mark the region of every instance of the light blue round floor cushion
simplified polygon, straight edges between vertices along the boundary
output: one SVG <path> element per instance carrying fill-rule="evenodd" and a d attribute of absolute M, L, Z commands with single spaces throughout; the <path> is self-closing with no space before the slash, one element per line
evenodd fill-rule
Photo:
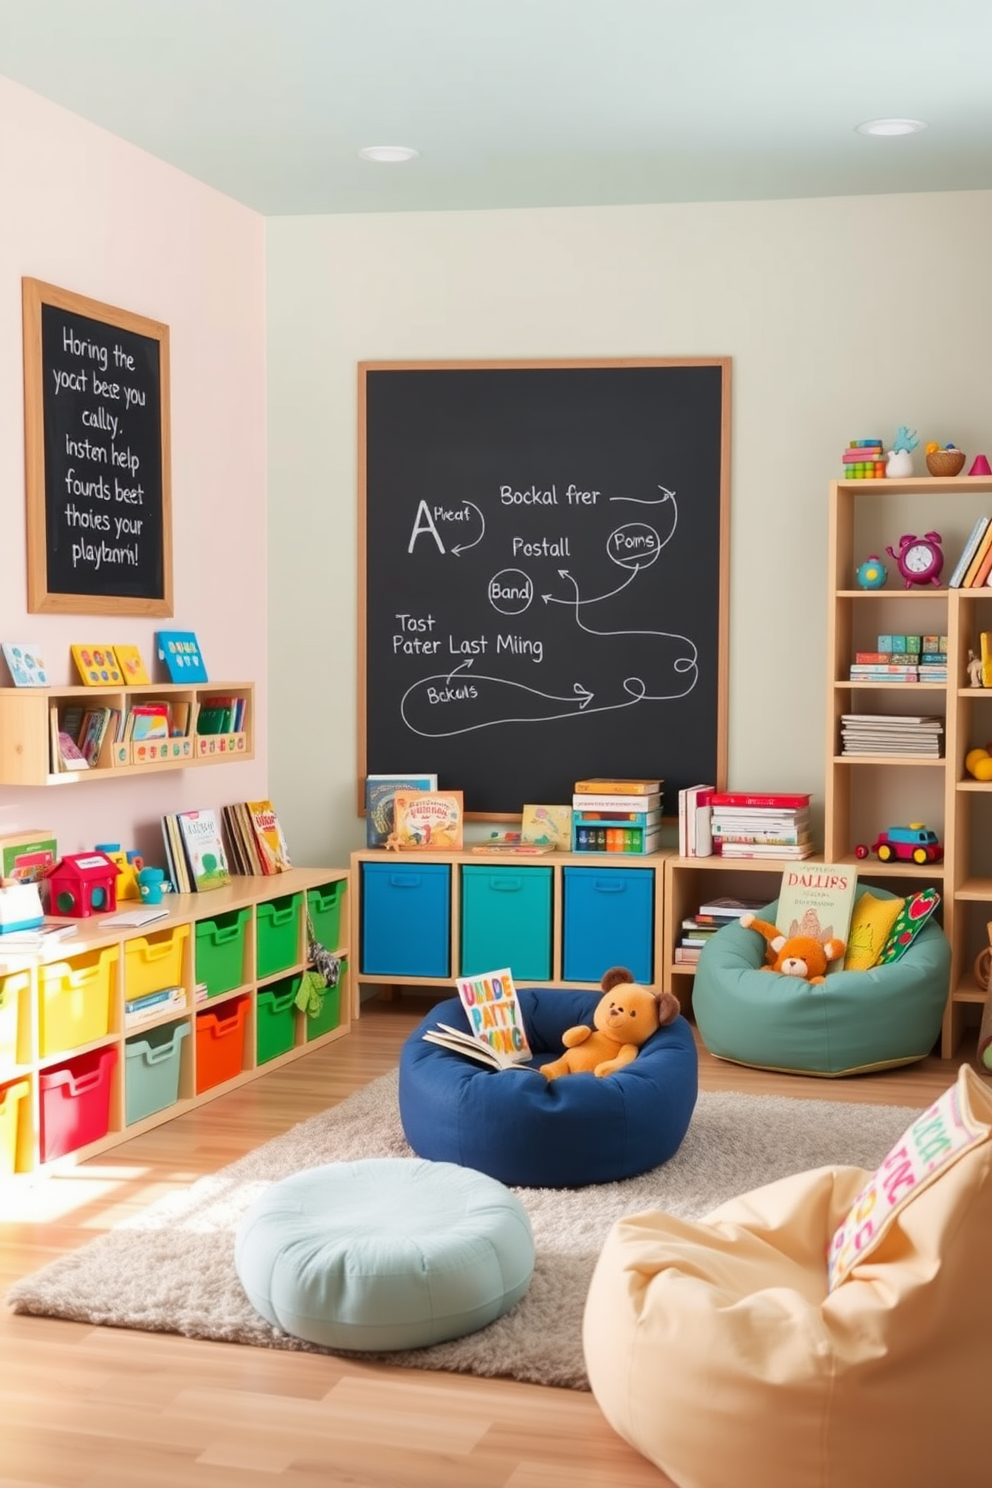
<path fill-rule="evenodd" d="M 704 946 L 697 965 L 691 1006 L 705 1048 L 722 1059 L 769 1070 L 827 1076 L 848 1075 L 912 1063 L 929 1055 L 939 1035 L 949 987 L 951 949 L 942 929 L 931 919 L 898 961 L 864 970 L 830 972 L 822 985 L 759 970 L 765 959 L 766 943 L 758 933 L 733 924 L 722 928 Z M 774 923 L 777 901 L 759 912 L 759 917 Z M 869 891 L 878 899 L 899 897 L 872 885 Z"/>
<path fill-rule="evenodd" d="M 235 1239 L 235 1264 L 245 1292 L 259 1315 L 289 1334 L 334 1349 L 377 1351 L 422 1347 L 477 1331 L 507 1312 L 528 1290 L 536 1253 L 529 1218 L 517 1197 L 496 1180 L 457 1165 L 419 1160 L 383 1159 L 323 1165 L 272 1185 L 243 1216 Z"/>

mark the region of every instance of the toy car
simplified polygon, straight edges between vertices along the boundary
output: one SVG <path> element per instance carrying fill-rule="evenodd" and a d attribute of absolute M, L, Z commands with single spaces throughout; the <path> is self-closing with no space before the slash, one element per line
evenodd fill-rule
<path fill-rule="evenodd" d="M 857 859 L 865 859 L 872 850 L 883 863 L 894 859 L 912 861 L 918 864 L 941 862 L 943 858 L 943 847 L 936 833 L 919 823 L 911 823 L 907 826 L 893 827 L 880 833 L 871 848 L 864 844 L 859 844 L 854 851 Z"/>

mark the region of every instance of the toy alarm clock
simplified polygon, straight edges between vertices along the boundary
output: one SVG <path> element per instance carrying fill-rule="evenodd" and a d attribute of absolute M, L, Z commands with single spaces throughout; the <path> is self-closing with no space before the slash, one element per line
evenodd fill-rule
<path fill-rule="evenodd" d="M 943 565 L 943 554 L 940 545 L 942 540 L 940 533 L 929 531 L 921 537 L 911 534 L 900 536 L 898 553 L 890 545 L 885 550 L 895 561 L 904 579 L 906 589 L 916 585 L 939 585 L 939 578 Z"/>

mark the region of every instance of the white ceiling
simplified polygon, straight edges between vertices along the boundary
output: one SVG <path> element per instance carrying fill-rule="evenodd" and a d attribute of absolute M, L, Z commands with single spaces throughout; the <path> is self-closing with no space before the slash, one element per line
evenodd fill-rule
<path fill-rule="evenodd" d="M 0 73 L 109 130 L 266 215 L 732 200 L 992 188 L 992 0 L 588 0 L 0 0 Z M 923 119 L 930 126 L 921 134 L 885 140 L 855 133 L 856 124 L 882 115 Z M 422 157 L 409 165 L 371 165 L 357 158 L 359 147 L 380 143 L 413 145 Z"/>

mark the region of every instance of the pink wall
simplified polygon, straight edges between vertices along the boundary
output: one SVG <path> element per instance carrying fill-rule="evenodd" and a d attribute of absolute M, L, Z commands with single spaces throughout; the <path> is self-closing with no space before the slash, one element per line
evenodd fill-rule
<path fill-rule="evenodd" d="M 29 790 L 0 789 L 0 833 L 40 826 L 55 828 L 62 848 L 71 852 L 104 840 L 119 840 L 161 862 L 160 817 L 165 812 L 223 803 L 267 794 L 266 685 L 265 219 L 79 118 L 0 77 L 0 199 L 3 203 L 0 264 L 0 640 L 38 643 L 57 684 L 75 680 L 68 649 L 72 641 L 136 642 L 150 667 L 154 630 L 168 626 L 196 631 L 211 679 L 256 682 L 256 757 L 252 762 Z M 167 619 L 28 614 L 26 592 L 21 277 L 32 277 L 167 324 L 170 328 L 174 618 Z"/>

